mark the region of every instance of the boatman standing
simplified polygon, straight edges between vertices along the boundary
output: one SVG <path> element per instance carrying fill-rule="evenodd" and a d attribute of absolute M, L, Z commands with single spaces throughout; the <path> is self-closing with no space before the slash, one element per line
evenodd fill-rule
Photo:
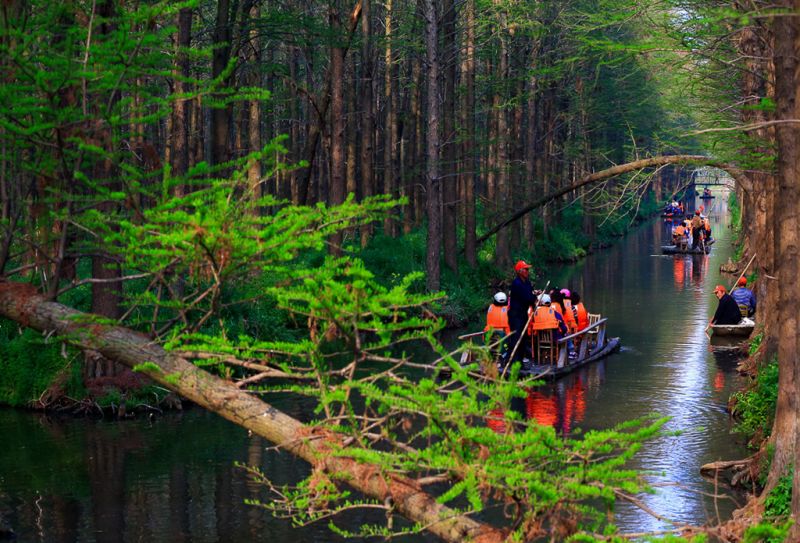
<path fill-rule="evenodd" d="M 714 325 L 733 325 L 738 324 L 741 320 L 741 314 L 738 305 L 731 295 L 727 294 L 726 288 L 722 285 L 717 285 L 713 291 L 720 302 L 714 316 L 709 322 L 709 326 Z"/>
<path fill-rule="evenodd" d="M 514 269 L 516 276 L 511 285 L 508 313 L 508 322 L 511 333 L 506 343 L 509 350 L 513 350 L 520 338 L 526 334 L 525 326 L 528 320 L 529 308 L 535 307 L 536 301 L 529 275 L 530 264 L 520 260 L 515 264 Z M 527 346 L 521 344 L 514 355 L 514 361 L 521 361 Z"/>

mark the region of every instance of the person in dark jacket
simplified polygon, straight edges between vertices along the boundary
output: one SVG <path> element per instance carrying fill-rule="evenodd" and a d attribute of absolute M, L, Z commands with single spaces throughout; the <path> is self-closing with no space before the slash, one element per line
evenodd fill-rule
<path fill-rule="evenodd" d="M 514 361 L 521 361 L 530 343 L 526 342 L 524 338 L 527 334 L 525 327 L 528 320 L 528 310 L 536 306 L 536 298 L 529 276 L 529 270 L 532 266 L 524 261 L 520 260 L 514 266 L 516 276 L 511 285 L 508 312 L 508 322 L 511 333 L 506 342 L 509 351 L 513 350 L 520 338 L 523 337 L 522 342 L 514 355 Z"/>
<path fill-rule="evenodd" d="M 714 292 L 719 301 L 719 304 L 714 316 L 709 323 L 709 325 L 733 325 L 738 324 L 741 320 L 741 315 L 737 302 L 727 292 L 725 287 L 721 285 L 716 285 Z"/>

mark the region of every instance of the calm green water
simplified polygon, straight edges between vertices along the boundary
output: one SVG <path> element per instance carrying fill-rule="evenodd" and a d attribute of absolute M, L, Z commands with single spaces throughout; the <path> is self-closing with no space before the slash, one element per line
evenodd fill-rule
<path fill-rule="evenodd" d="M 338 541 L 324 525 L 297 529 L 263 511 L 243 504 L 244 499 L 263 497 L 263 490 L 249 483 L 235 462 L 258 466 L 281 483 L 307 472 L 305 463 L 267 449 L 268 443 L 199 408 L 154 419 L 117 422 L 53 418 L 27 412 L 0 409 L 0 516 L 16 530 L 19 542 L 161 542 L 212 543 L 254 541 L 275 542 Z M 714 487 L 699 477 L 699 466 L 710 461 L 745 457 L 746 453 L 737 436 L 732 436 L 725 406 L 729 393 L 738 385 L 734 361 L 720 351 L 712 352 L 702 329 L 717 305 L 711 289 L 720 281 L 717 270 L 731 252 L 724 207 L 711 212 L 717 243 L 709 257 L 660 256 L 658 247 L 669 228 L 659 221 L 643 226 L 614 247 L 559 272 L 558 284 L 580 290 L 590 311 L 610 317 L 610 334 L 622 337 L 623 351 L 536 391 L 524 404 L 529 414 L 566 432 L 606 427 L 653 412 L 673 417 L 667 428 L 683 432 L 679 436 L 659 439 L 636 457 L 634 465 L 650 471 L 658 492 L 641 498 L 648 506 L 674 521 L 696 523 L 728 517 L 734 505 L 730 498 L 712 499 Z M 635 507 L 619 504 L 617 518 L 626 531 L 661 529 L 665 525 Z M 303 405 L 283 400 L 279 407 L 296 416 L 303 416 Z M 359 524 L 370 518 L 354 515 L 347 522 Z"/>

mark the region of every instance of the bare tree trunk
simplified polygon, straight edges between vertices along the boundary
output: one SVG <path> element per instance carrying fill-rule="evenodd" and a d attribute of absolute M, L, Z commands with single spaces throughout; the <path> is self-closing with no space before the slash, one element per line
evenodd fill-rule
<path fill-rule="evenodd" d="M 455 144 L 456 132 L 455 128 L 456 40 L 456 4 L 454 0 L 445 0 L 443 5 L 442 28 L 443 87 L 442 92 L 443 99 L 442 132 L 442 165 L 440 171 L 443 204 L 442 219 L 442 233 L 445 264 L 454 272 L 458 273 L 457 218 L 458 205 L 457 177 L 455 173 Z"/>
<path fill-rule="evenodd" d="M 218 0 L 216 18 L 213 36 L 214 49 L 212 55 L 212 78 L 218 78 L 222 76 L 231 58 L 231 31 L 230 0 Z M 230 129 L 231 109 L 229 105 L 218 105 L 212 109 L 212 121 L 211 164 L 216 165 L 224 163 L 230 160 Z M 222 99 L 223 95 L 219 94 L 217 98 Z"/>
<path fill-rule="evenodd" d="M 331 92 L 330 124 L 331 128 L 330 163 L 330 181 L 329 204 L 338 205 L 344 202 L 346 187 L 345 136 L 345 102 L 344 98 L 345 56 L 345 49 L 337 45 L 330 48 L 330 70 Z M 338 9 L 331 9 L 330 24 L 336 35 L 337 42 L 341 27 Z M 331 253 L 335 255 L 341 255 L 342 233 L 338 232 L 331 237 Z"/>
<path fill-rule="evenodd" d="M 192 8 L 184 8 L 179 11 L 177 18 L 178 30 L 176 45 L 177 49 L 175 67 L 175 88 L 176 100 L 172 110 L 171 142 L 172 140 L 170 159 L 173 177 L 184 177 L 189 169 L 189 128 L 191 116 L 191 100 L 188 99 L 190 66 L 187 51 L 191 44 Z M 181 198 L 185 193 L 185 185 L 181 183 L 174 187 L 173 194 Z"/>
<path fill-rule="evenodd" d="M 248 392 L 240 390 L 232 384 L 214 376 L 182 358 L 167 352 L 144 335 L 125 328 L 92 323 L 90 316 L 59 304 L 45 301 L 30 284 L 0 282 L 0 315 L 40 331 L 52 333 L 81 348 L 95 351 L 130 368 L 147 362 L 159 367 L 155 369 L 144 367 L 141 372 L 187 399 L 261 436 L 310 463 L 314 468 L 323 470 L 336 480 L 382 502 L 391 500 L 394 510 L 448 542 L 501 543 L 508 534 L 504 531 L 474 520 L 438 503 L 434 497 L 423 490 L 418 482 L 398 475 L 384 474 L 372 464 L 360 462 L 330 453 L 332 448 L 341 446 L 344 438 L 333 433 L 317 434 L 320 439 L 307 439 L 314 434 L 312 429 Z"/>
<path fill-rule="evenodd" d="M 375 194 L 374 164 L 374 152 L 375 108 L 373 94 L 373 84 L 374 66 L 372 54 L 371 0 L 362 0 L 362 18 L 361 22 L 363 43 L 361 53 L 361 67 L 362 71 L 361 90 L 362 111 L 361 128 L 361 176 L 362 198 L 369 198 Z M 361 246 L 366 247 L 372 235 L 373 225 L 368 223 L 361 228 Z"/>
<path fill-rule="evenodd" d="M 800 416 L 800 403 L 797 393 L 797 385 L 800 381 L 800 319 L 796 311 L 796 303 L 800 296 L 800 284 L 797 279 L 800 275 L 800 129 L 795 122 L 778 124 L 776 131 L 778 151 L 777 168 L 779 198 L 775 199 L 775 257 L 779 290 L 778 305 L 773 308 L 777 314 L 779 385 L 773 437 L 775 445 L 766 492 L 794 466 L 792 501 L 792 516 L 797 519 L 800 514 L 800 471 L 797 467 L 800 435 L 797 428 L 797 421 Z M 777 120 L 795 120 L 800 118 L 800 21 L 796 15 L 800 6 L 800 0 L 782 2 L 783 6 L 793 12 L 794 16 L 778 16 L 773 20 L 775 40 L 774 45 L 775 92 Z M 791 529 L 788 540 L 795 541 L 800 540 L 800 527 L 795 523 Z"/>
<path fill-rule="evenodd" d="M 497 150 L 497 180 L 496 195 L 499 209 L 501 213 L 505 213 L 506 206 L 510 201 L 511 193 L 509 179 L 508 136 L 506 101 L 508 69 L 508 59 L 505 15 L 501 14 L 498 32 L 500 45 L 497 78 L 499 88 L 495 92 L 495 98 L 497 122 L 496 146 Z M 497 231 L 495 259 L 497 266 L 503 269 L 509 268 L 511 263 L 508 228 Z"/>
<path fill-rule="evenodd" d="M 477 264 L 476 223 L 476 215 L 475 172 L 477 165 L 475 161 L 475 119 L 474 115 L 475 97 L 475 0 L 466 0 L 465 40 L 464 55 L 462 65 L 464 92 L 463 117 L 463 129 L 464 133 L 462 177 L 464 191 L 465 257 L 469 266 L 474 268 Z"/>
<path fill-rule="evenodd" d="M 247 60 L 250 65 L 248 84 L 254 87 L 261 87 L 261 46 L 258 29 L 251 24 L 247 46 Z M 248 152 L 256 152 L 262 149 L 261 127 L 261 102 L 257 99 L 247 101 L 248 115 Z M 251 161 L 248 167 L 248 183 L 251 198 L 260 199 L 263 194 L 261 159 Z M 249 19 L 254 22 L 260 18 L 260 7 L 259 2 L 253 2 L 250 8 Z M 254 212 L 260 213 L 258 206 Z"/>
<path fill-rule="evenodd" d="M 397 126 L 396 71 L 393 47 L 393 0 L 387 0 L 385 18 L 385 61 L 384 102 L 386 123 L 384 129 L 384 183 L 383 187 L 384 193 L 397 197 L 397 185 L 395 157 L 396 153 L 398 128 Z M 395 213 L 389 212 L 384 221 L 384 231 L 387 236 L 393 237 L 397 236 L 397 226 Z"/>
<path fill-rule="evenodd" d="M 422 59 L 416 55 L 412 63 L 412 80 L 415 91 L 412 96 L 411 111 L 414 127 L 414 139 L 413 152 L 415 167 L 415 179 L 412 198 L 412 207 L 414 218 L 414 226 L 419 227 L 426 212 L 422 212 L 425 207 L 423 194 L 426 187 L 421 180 L 422 169 L 425 162 L 423 127 L 422 103 L 423 99 L 422 86 Z"/>
<path fill-rule="evenodd" d="M 428 73 L 427 86 L 427 100 L 426 123 L 427 127 L 426 144 L 427 148 L 426 165 L 426 205 L 428 225 L 426 249 L 427 289 L 432 292 L 439 291 L 440 285 L 441 212 L 441 201 L 440 182 L 438 170 L 439 166 L 439 84 L 438 33 L 438 17 L 435 0 L 423 0 L 424 17 L 426 21 L 425 42 Z"/>

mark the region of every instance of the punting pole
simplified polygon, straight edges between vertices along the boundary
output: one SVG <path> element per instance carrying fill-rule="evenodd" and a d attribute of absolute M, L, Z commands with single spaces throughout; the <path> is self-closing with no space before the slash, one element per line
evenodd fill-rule
<path fill-rule="evenodd" d="M 528 318 L 512 351 L 509 356 L 508 361 L 504 368 L 503 372 L 501 376 L 504 377 L 512 363 L 514 356 L 527 330 L 534 313 L 539 306 L 541 300 L 541 296 L 546 293 L 546 291 L 550 283 L 549 279 L 542 291 L 542 294 L 537 297 L 533 310 L 529 314 Z"/>

